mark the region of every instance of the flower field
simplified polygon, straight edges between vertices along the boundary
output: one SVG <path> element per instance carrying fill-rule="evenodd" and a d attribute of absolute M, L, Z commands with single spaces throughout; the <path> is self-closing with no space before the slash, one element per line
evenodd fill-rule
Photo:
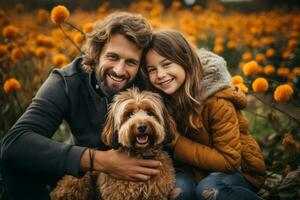
<path fill-rule="evenodd" d="M 6 134 L 8 130 L 20 116 L 29 104 L 40 86 L 53 68 L 61 68 L 81 53 L 80 49 L 85 39 L 85 34 L 91 32 L 96 21 L 102 19 L 110 13 L 117 11 L 138 12 L 147 18 L 155 30 L 173 28 L 181 31 L 196 48 L 206 48 L 224 57 L 232 76 L 232 84 L 241 88 L 247 95 L 249 103 L 247 109 L 243 111 L 249 120 L 249 131 L 257 140 L 263 151 L 268 170 L 268 178 L 264 187 L 260 192 L 264 199 L 300 199 L 300 71 L 300 9 L 274 9 L 270 11 L 250 13 L 227 11 L 223 5 L 214 1 L 207 4 L 205 8 L 198 5 L 188 8 L 179 1 L 173 1 L 168 8 L 159 0 L 144 0 L 142 1 L 134 1 L 127 8 L 111 9 L 108 0 L 93 11 L 86 11 L 78 9 L 70 10 L 62 5 L 55 7 L 51 10 L 44 9 L 30 10 L 23 4 L 16 4 L 14 9 L 6 10 L 0 8 L 0 106 L 1 112 L 0 125 L 0 139 Z M 62 141 L 67 133 L 64 123 L 55 138 Z M 0 199 L 5 199 L 2 186 L 0 192 Z"/>

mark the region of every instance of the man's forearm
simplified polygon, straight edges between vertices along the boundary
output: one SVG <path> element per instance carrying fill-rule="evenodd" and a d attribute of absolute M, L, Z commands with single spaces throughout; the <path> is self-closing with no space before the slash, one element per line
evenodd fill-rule
<path fill-rule="evenodd" d="M 104 160 L 107 153 L 107 151 L 103 151 L 93 150 L 91 151 L 94 151 L 94 155 L 93 158 L 91 158 L 90 149 L 86 149 L 82 155 L 80 163 L 80 171 L 85 172 L 92 169 L 91 168 L 92 165 L 91 160 L 93 163 L 93 169 L 91 170 L 94 170 L 102 172 L 104 171 L 104 168 L 103 163 L 105 162 Z M 97 162 L 94 160 L 97 159 Z"/>

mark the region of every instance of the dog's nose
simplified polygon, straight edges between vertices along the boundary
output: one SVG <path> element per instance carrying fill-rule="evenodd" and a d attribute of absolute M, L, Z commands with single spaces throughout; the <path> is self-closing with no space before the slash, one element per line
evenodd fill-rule
<path fill-rule="evenodd" d="M 140 124 L 140 126 L 139 124 L 137 128 L 140 133 L 145 133 L 145 132 L 147 128 L 148 127 L 144 124 Z"/>

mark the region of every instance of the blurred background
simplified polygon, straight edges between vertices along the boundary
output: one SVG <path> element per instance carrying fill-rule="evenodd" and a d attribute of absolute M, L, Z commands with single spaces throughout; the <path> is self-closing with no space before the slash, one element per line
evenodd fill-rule
<path fill-rule="evenodd" d="M 38 89 L 53 68 L 62 68 L 74 58 L 79 55 L 81 46 L 84 42 L 85 35 L 93 30 L 95 22 L 102 19 L 112 12 L 123 11 L 142 14 L 149 20 L 154 30 L 173 28 L 181 31 L 192 45 L 196 48 L 206 48 L 225 58 L 228 68 L 232 75 L 232 84 L 238 86 L 247 94 L 248 102 L 248 107 L 243 111 L 249 120 L 249 131 L 257 140 L 263 151 L 268 169 L 267 181 L 259 194 L 265 199 L 300 199 L 300 60 L 300 0 L 200 0 L 143 0 L 139 1 L 127 0 L 107 0 L 103 1 L 87 0 L 68 1 L 42 0 L 0 0 L 0 109 L 1 113 L 0 124 L 0 139 L 4 136 L 30 103 Z M 60 5 L 65 6 L 67 14 L 65 21 L 59 24 L 55 23 L 51 20 L 51 12 L 54 7 Z M 63 122 L 54 136 L 56 140 L 63 141 L 69 136 L 69 130 L 67 124 Z M 5 192 L 0 175 L 0 200 L 6 199 Z"/>

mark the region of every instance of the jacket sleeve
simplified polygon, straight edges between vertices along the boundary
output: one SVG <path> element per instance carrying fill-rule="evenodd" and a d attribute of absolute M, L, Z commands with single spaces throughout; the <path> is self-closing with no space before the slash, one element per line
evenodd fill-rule
<path fill-rule="evenodd" d="M 236 171 L 240 167 L 241 161 L 241 146 L 239 136 L 239 128 L 238 121 L 235 110 L 234 105 L 230 102 L 224 99 L 220 98 L 215 98 L 216 102 L 212 103 L 208 100 L 206 107 L 208 115 L 210 130 L 207 130 L 210 132 L 212 139 L 212 146 L 207 146 L 196 142 L 184 136 L 180 136 L 175 146 L 174 155 L 176 159 L 182 162 L 210 171 L 218 171 L 227 172 Z"/>
<path fill-rule="evenodd" d="M 30 105 L 24 113 L 9 131 L 8 133 L 1 142 L 1 161 L 10 166 L 20 168 L 31 172 L 40 173 L 70 174 L 75 176 L 79 176 L 79 167 L 81 156 L 85 148 L 68 144 L 60 143 L 51 139 L 51 138 L 61 123 L 67 116 L 69 112 L 69 101 L 67 96 L 65 83 L 63 78 L 57 71 L 53 71 L 41 87 Z"/>

